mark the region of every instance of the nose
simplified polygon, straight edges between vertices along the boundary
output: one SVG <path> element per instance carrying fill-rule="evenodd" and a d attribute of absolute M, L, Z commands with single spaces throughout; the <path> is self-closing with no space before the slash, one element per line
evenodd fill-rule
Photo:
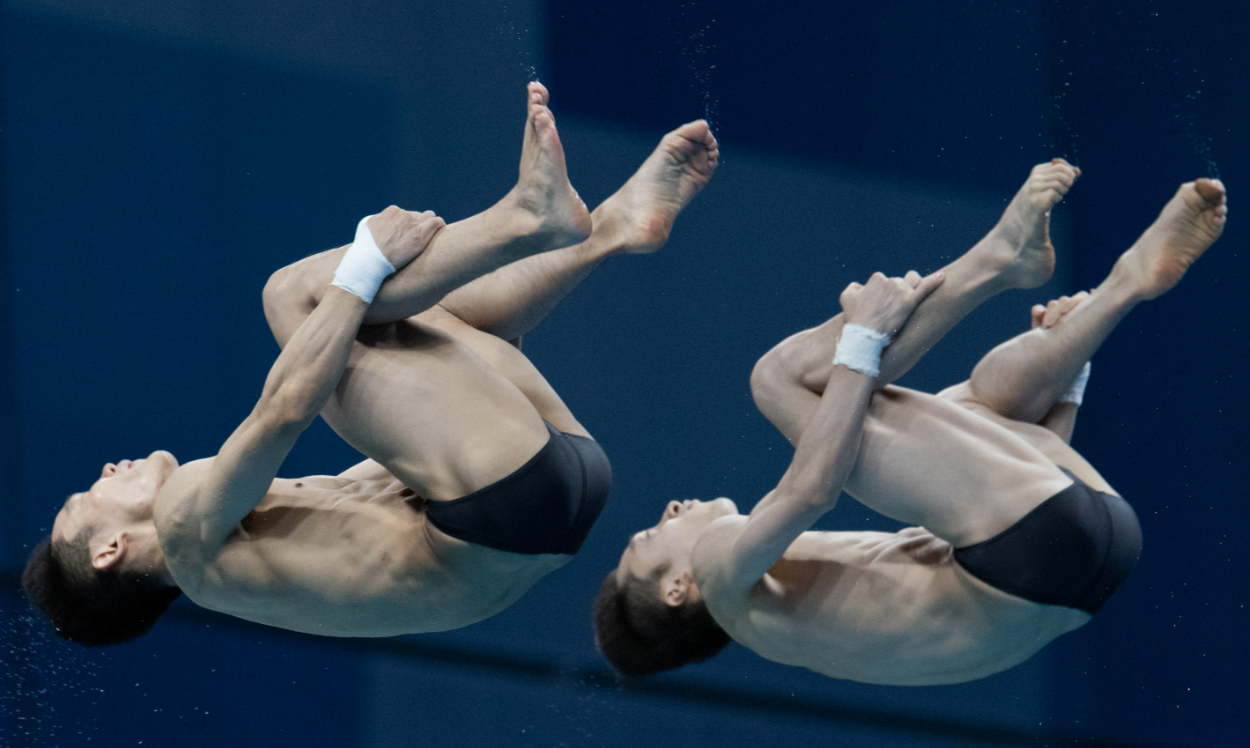
<path fill-rule="evenodd" d="M 666 518 L 670 518 L 675 517 L 682 513 L 687 507 L 684 503 L 673 500 L 666 505 L 665 514 L 664 512 Z"/>
<path fill-rule="evenodd" d="M 112 463 L 106 463 L 103 467 L 101 474 L 101 477 L 109 477 L 116 473 L 116 466 Z"/>

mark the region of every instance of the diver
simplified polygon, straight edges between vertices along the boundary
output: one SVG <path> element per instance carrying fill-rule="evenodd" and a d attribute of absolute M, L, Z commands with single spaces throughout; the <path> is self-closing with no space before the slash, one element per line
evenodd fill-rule
<path fill-rule="evenodd" d="M 591 214 L 571 186 L 545 87 L 529 83 L 519 182 L 502 200 L 481 214 L 447 226 L 432 213 L 413 213 L 393 207 L 361 221 L 352 245 L 318 254 L 277 271 L 264 288 L 264 311 L 282 351 L 268 376 L 260 400 L 215 456 L 180 465 L 168 451 L 106 465 L 90 489 L 67 498 L 49 536 L 30 554 L 22 586 L 63 637 L 91 646 L 118 643 L 143 635 L 180 593 L 203 607 L 260 623 L 313 634 L 377 637 L 460 628 L 498 613 L 577 552 L 608 497 L 612 471 L 602 451 L 519 347 L 519 340 L 607 256 L 655 251 L 665 243 L 677 214 L 708 183 L 718 163 L 718 146 L 705 121 L 690 122 L 669 133 L 629 180 Z M 319 412 L 343 439 L 369 458 L 339 474 L 287 479 L 275 477 L 288 451 Z"/>
<path fill-rule="evenodd" d="M 865 285 L 851 284 L 841 295 L 842 314 L 780 343 L 757 363 L 750 380 L 756 405 L 796 448 L 793 460 L 778 484 L 744 517 L 730 499 L 668 502 L 657 525 L 633 535 L 594 603 L 599 650 L 622 675 L 640 676 L 707 659 L 734 640 L 768 659 L 841 679 L 892 685 L 952 684 L 981 678 L 1022 663 L 1058 636 L 1083 626 L 1131 572 L 1141 550 L 1141 531 L 1134 511 L 1069 444 L 1094 352 L 1133 307 L 1170 289 L 1223 231 L 1227 211 L 1223 184 L 1207 178 L 1184 184 L 1097 288 L 1031 308 L 1032 329 L 992 349 L 975 367 L 969 380 L 933 395 L 891 385 L 974 307 L 1003 289 L 1038 287 L 1051 276 L 1055 256 L 1049 240 L 1049 214 L 1080 173 L 1058 159 L 1035 167 L 995 228 L 967 253 L 932 276 L 872 277 Z M 814 523 L 833 508 L 842 489 L 877 512 L 912 526 L 894 533 L 810 531 Z"/>

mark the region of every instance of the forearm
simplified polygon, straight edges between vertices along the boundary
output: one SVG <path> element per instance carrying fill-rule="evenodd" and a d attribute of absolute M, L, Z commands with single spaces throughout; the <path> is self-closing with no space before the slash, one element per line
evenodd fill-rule
<path fill-rule="evenodd" d="M 210 560 L 219 551 L 237 523 L 263 499 L 287 454 L 308 424 L 316 417 L 334 390 L 349 359 L 354 338 L 368 305 L 362 299 L 337 287 L 330 287 L 312 314 L 295 330 L 269 373 L 260 399 L 251 413 L 223 444 L 216 457 L 207 462 L 207 470 L 182 486 L 181 499 L 162 511 L 163 545 L 166 538 L 180 538 L 181 553 L 196 553 Z"/>
<path fill-rule="evenodd" d="M 821 503 L 826 511 L 832 507 L 842 486 L 853 469 L 856 461 L 868 405 L 875 383 L 874 377 L 840 366 L 833 366 L 819 403 L 805 425 L 796 445 L 794 458 L 778 486 L 780 491 Z"/>
<path fill-rule="evenodd" d="M 856 464 L 870 397 L 878 384 L 883 350 L 889 343 L 888 333 L 902 328 L 918 304 L 945 280 L 939 273 L 924 278 L 913 272 L 892 280 L 876 272 L 864 286 L 853 282 L 839 297 L 846 316 L 791 338 L 768 355 L 752 375 L 752 385 L 761 408 L 796 446 L 795 457 L 776 488 L 755 507 L 735 545 L 734 576 L 738 584 L 754 584 L 786 550 L 791 542 L 834 506 L 842 488 Z M 828 371 L 817 402 L 813 387 L 804 384 L 802 374 L 826 357 L 831 363 L 818 365 Z M 836 339 L 833 351 L 820 343 Z M 770 357 L 779 363 L 768 366 Z"/>
<path fill-rule="evenodd" d="M 835 506 L 841 488 L 854 468 L 862 436 L 864 420 L 875 380 L 867 375 L 839 366 L 833 368 L 823 389 L 824 395 L 813 409 L 797 445 L 794 458 L 778 485 L 753 508 L 743 531 L 733 547 L 733 577 L 742 585 L 754 584 L 785 552 L 792 542 Z"/>
<path fill-rule="evenodd" d="M 348 362 L 355 338 L 369 305 L 358 297 L 335 286 L 329 286 L 314 310 L 302 323 L 287 342 L 268 375 L 257 409 L 257 413 L 267 413 L 283 422 L 306 425 L 320 412 L 336 387 Z"/>

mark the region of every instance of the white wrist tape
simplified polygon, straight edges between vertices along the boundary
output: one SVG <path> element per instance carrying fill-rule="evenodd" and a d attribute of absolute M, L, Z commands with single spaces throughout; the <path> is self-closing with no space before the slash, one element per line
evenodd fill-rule
<path fill-rule="evenodd" d="M 873 377 L 878 377 L 880 373 L 879 369 L 881 352 L 890 343 L 890 336 L 867 327 L 853 324 L 844 324 L 832 363 L 836 366 L 841 365 Z"/>
<path fill-rule="evenodd" d="M 367 303 L 371 303 L 383 281 L 396 270 L 387 260 L 377 245 L 372 234 L 367 225 L 367 221 L 371 216 L 366 216 L 358 224 L 354 241 L 347 251 L 337 268 L 332 284 L 341 288 L 359 297 Z"/>
<path fill-rule="evenodd" d="M 1082 369 L 1074 381 L 1064 394 L 1060 396 L 1057 402 L 1072 403 L 1077 405 L 1081 405 L 1083 401 L 1083 395 L 1090 376 L 1091 368 L 1091 363 L 1087 361 Z"/>

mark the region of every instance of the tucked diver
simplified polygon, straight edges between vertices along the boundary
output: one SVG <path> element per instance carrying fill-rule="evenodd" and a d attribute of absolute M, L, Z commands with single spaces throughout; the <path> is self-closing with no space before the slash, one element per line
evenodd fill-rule
<path fill-rule="evenodd" d="M 578 550 L 607 498 L 611 474 L 603 452 L 515 343 L 604 259 L 615 254 L 653 252 L 663 245 L 678 213 L 707 184 L 718 162 L 718 147 L 705 121 L 695 121 L 670 132 L 626 184 L 590 214 L 571 186 L 545 88 L 534 82 L 529 89 L 519 182 L 499 203 L 477 216 L 445 227 L 432 213 L 410 213 L 393 207 L 361 222 L 354 244 L 305 259 L 275 273 L 264 290 L 265 313 L 283 351 L 268 375 L 260 401 L 215 457 L 179 465 L 167 451 L 104 466 L 99 481 L 65 501 L 49 537 L 31 555 L 23 580 L 25 589 L 64 637 L 91 645 L 122 642 L 144 633 L 181 592 L 203 607 L 265 624 L 330 636 L 385 636 L 459 628 L 499 613 Z M 318 413 L 368 459 L 336 476 L 276 479 L 286 453 Z"/>
<path fill-rule="evenodd" d="M 1168 291 L 1222 232 L 1227 212 L 1223 184 L 1206 178 L 1184 184 L 1098 288 L 1033 308 L 1033 328 L 993 349 L 974 369 L 969 380 L 934 396 L 890 385 L 973 308 L 1002 289 L 1036 287 L 1051 275 L 1054 254 L 1048 238 L 1048 216 L 1079 174 L 1058 160 L 1036 167 L 992 233 L 936 276 L 888 279 L 878 274 L 863 287 L 852 283 L 841 297 L 843 312 L 821 326 L 790 337 L 760 359 L 750 379 L 757 406 L 796 447 L 794 459 L 776 488 L 743 517 L 730 500 L 669 502 L 658 524 L 633 536 L 596 601 L 597 642 L 604 655 L 622 674 L 644 675 L 712 657 L 732 639 L 773 661 L 860 682 L 901 685 L 953 684 L 988 676 L 1023 662 L 1055 638 L 1085 624 L 1134 567 L 1140 550 L 1140 528 L 1133 510 L 1069 444 L 1091 357 L 1118 322 L 1138 303 Z M 816 532 L 808 529 L 834 505 L 841 489 L 883 514 L 914 526 L 897 532 Z"/>

